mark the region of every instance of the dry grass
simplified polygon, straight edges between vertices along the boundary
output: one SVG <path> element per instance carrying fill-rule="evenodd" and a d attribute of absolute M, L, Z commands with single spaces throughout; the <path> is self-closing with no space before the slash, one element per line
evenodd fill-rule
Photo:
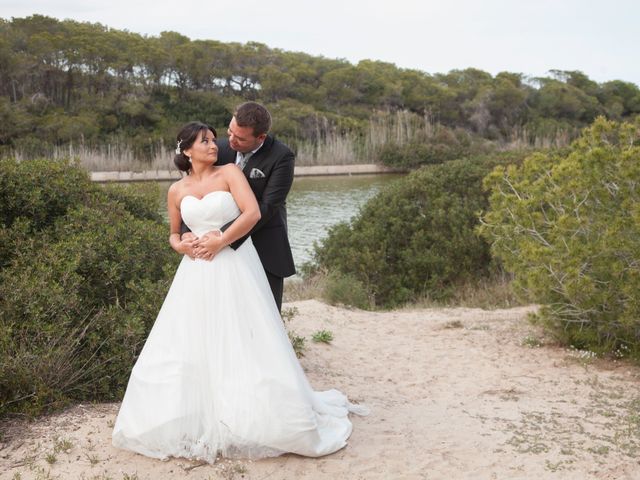
<path fill-rule="evenodd" d="M 435 299 L 425 296 L 413 303 L 410 307 L 425 308 L 456 307 L 479 308 L 488 310 L 514 307 L 528 304 L 530 302 L 523 302 L 516 294 L 513 289 L 511 282 L 511 278 L 505 274 L 501 274 L 486 278 L 465 282 L 452 287 L 451 295 L 445 300 Z"/>
<path fill-rule="evenodd" d="M 406 143 L 418 138 L 431 138 L 437 131 L 438 127 L 429 116 L 422 116 L 406 111 L 388 112 L 380 111 L 372 115 L 365 132 L 364 136 L 353 133 L 339 133 L 326 121 L 318 123 L 316 134 L 317 141 L 298 141 L 297 156 L 297 164 L 302 165 L 337 165 L 363 163 L 375 163 L 378 159 L 378 152 L 382 146 L 389 143 L 400 144 Z"/>
<path fill-rule="evenodd" d="M 81 165 L 89 171 L 131 171 L 136 172 L 152 170 L 175 170 L 173 163 L 174 152 L 161 144 L 154 145 L 153 150 L 156 154 L 150 159 L 140 159 L 135 156 L 133 151 L 127 144 L 110 143 L 95 147 L 88 146 L 84 144 L 76 144 L 70 143 L 70 145 L 53 147 L 49 156 L 54 159 L 63 158 L 77 159 Z M 18 150 L 13 153 L 18 160 L 26 159 L 30 156 Z"/>
<path fill-rule="evenodd" d="M 358 139 L 356 135 L 350 134 L 338 134 L 334 132 L 329 132 L 316 142 L 304 141 L 297 142 L 296 164 L 300 166 L 327 165 L 344 165 L 361 163 L 361 155 L 358 154 Z M 367 163 L 371 163 L 371 157 Z"/>
<path fill-rule="evenodd" d="M 572 130 L 559 129 L 554 134 L 546 135 L 532 135 L 530 131 L 525 127 L 515 125 L 512 129 L 508 140 L 504 147 L 507 150 L 528 148 L 541 149 L 545 149 L 566 147 L 579 135 L 580 129 L 576 128 Z"/>
<path fill-rule="evenodd" d="M 511 277 L 506 274 L 499 274 L 491 277 L 462 283 L 452 287 L 451 295 L 445 300 L 430 298 L 429 296 L 425 296 L 405 306 L 409 308 L 432 308 L 455 307 L 478 308 L 489 310 L 515 307 L 525 305 L 529 303 L 519 298 L 514 291 L 511 282 Z M 284 302 L 291 302 L 303 300 L 324 298 L 328 278 L 326 274 L 319 272 L 311 276 L 303 278 L 296 277 L 285 279 L 284 296 Z"/>
<path fill-rule="evenodd" d="M 291 302 L 312 299 L 321 298 L 323 293 L 325 276 L 321 274 L 317 274 L 306 278 L 294 277 L 285 279 L 283 301 L 286 302 Z"/>

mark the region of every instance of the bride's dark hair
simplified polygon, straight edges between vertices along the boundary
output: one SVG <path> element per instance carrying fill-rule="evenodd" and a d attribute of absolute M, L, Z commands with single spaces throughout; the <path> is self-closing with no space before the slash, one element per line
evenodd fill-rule
<path fill-rule="evenodd" d="M 204 131 L 211 131 L 216 139 L 217 137 L 216 130 L 212 127 L 201 122 L 193 121 L 184 125 L 176 137 L 177 144 L 176 149 L 176 154 L 174 158 L 174 163 L 179 170 L 189 173 L 191 169 L 191 163 L 189 158 L 184 153 L 184 151 L 190 148 L 194 143 L 198 137 L 199 132 Z"/>

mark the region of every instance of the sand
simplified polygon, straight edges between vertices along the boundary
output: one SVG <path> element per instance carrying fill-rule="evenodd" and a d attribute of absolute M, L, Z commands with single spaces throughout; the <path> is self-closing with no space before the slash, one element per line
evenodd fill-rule
<path fill-rule="evenodd" d="M 98 480 L 166 479 L 271 479 L 640 479 L 640 369 L 623 361 L 596 359 L 588 353 L 562 348 L 549 342 L 525 319 L 535 306 L 489 311 L 474 309 L 423 309 L 371 312 L 332 307 L 311 299 L 284 305 L 299 312 L 287 327 L 308 339 L 302 364 L 316 390 L 335 387 L 347 393 L 352 400 L 366 404 L 373 410 L 368 417 L 353 417 L 354 431 L 346 448 L 330 456 L 314 459 L 290 455 L 254 462 L 221 460 L 213 465 L 179 459 L 158 461 L 111 447 L 110 436 L 119 404 L 77 405 L 63 412 L 28 423 L 4 423 L 0 447 L 0 479 L 94 479 Z M 311 334 L 320 329 L 330 330 L 335 335 L 332 344 L 312 343 Z"/>

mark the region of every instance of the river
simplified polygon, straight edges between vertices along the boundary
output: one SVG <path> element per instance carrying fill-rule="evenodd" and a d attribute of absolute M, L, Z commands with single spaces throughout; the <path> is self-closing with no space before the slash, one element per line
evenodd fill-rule
<path fill-rule="evenodd" d="M 401 176 L 386 174 L 380 175 L 318 177 L 299 177 L 294 180 L 293 186 L 288 198 L 287 205 L 289 236 L 296 265 L 299 266 L 311 259 L 313 251 L 313 243 L 325 237 L 329 227 L 343 221 L 347 221 L 357 214 L 360 207 L 386 184 Z"/>

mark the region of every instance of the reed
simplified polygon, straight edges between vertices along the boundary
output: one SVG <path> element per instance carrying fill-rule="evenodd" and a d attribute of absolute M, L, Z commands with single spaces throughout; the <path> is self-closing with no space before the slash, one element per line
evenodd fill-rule
<path fill-rule="evenodd" d="M 422 139 L 432 138 L 437 131 L 438 125 L 427 115 L 423 116 L 407 111 L 378 111 L 373 114 L 362 132 L 354 132 L 340 133 L 324 119 L 318 119 L 314 135 L 316 140 L 296 139 L 292 142 L 296 145 L 297 155 L 297 165 L 338 165 L 364 163 L 375 163 L 379 161 L 379 152 L 382 146 L 389 143 L 400 144 Z"/>
<path fill-rule="evenodd" d="M 296 164 L 301 166 L 324 165 L 341 165 L 361 163 L 361 155 L 358 154 L 358 140 L 354 134 L 339 134 L 332 132 L 328 132 L 322 138 L 317 141 L 296 141 Z"/>
<path fill-rule="evenodd" d="M 127 144 L 115 142 L 95 146 L 79 143 L 70 143 L 64 146 L 52 146 L 48 152 L 47 158 L 57 159 L 66 158 L 76 159 L 80 165 L 89 171 L 129 171 L 138 172 L 152 170 L 174 170 L 173 159 L 173 152 L 160 143 L 152 145 L 153 156 L 147 159 L 143 159 L 136 156 L 132 148 Z M 13 154 L 18 161 L 34 157 L 31 153 L 21 150 L 15 150 Z"/>
<path fill-rule="evenodd" d="M 509 133 L 508 139 L 504 146 L 506 150 L 527 148 L 542 149 L 562 148 L 569 145 L 573 140 L 579 136 L 580 130 L 576 128 L 561 128 L 557 129 L 552 133 L 543 134 L 531 132 L 526 126 L 514 126 Z"/>
<path fill-rule="evenodd" d="M 404 111 L 388 112 L 378 112 L 373 116 L 369 122 L 369 126 L 365 140 L 365 152 L 369 155 L 373 155 L 384 145 L 389 143 L 400 144 L 411 142 L 419 138 L 426 139 L 433 138 L 438 129 L 439 125 L 433 121 L 428 114 L 421 116 L 405 110 Z"/>
<path fill-rule="evenodd" d="M 442 127 L 429 115 L 420 115 L 405 110 L 396 112 L 378 111 L 374 113 L 364 127 L 357 131 L 342 132 L 324 117 L 319 117 L 310 138 L 282 138 L 284 142 L 289 144 L 296 153 L 296 164 L 300 166 L 327 165 L 342 165 L 380 162 L 379 154 L 383 146 L 389 144 L 401 145 L 408 143 L 423 141 L 427 142 L 435 136 Z M 126 141 L 116 139 L 107 143 L 99 145 L 89 145 L 81 141 L 62 146 L 51 146 L 45 156 L 52 158 L 75 158 L 88 171 L 132 171 L 175 170 L 173 163 L 173 150 L 166 147 L 161 141 L 147 146 L 146 158 L 140 158 Z M 555 148 L 567 146 L 580 132 L 576 129 L 558 129 L 548 134 L 539 134 L 521 126 L 514 126 L 504 141 L 495 144 L 497 149 L 502 150 L 529 148 Z M 24 150 L 17 149 L 10 153 L 19 160 L 43 156 Z"/>

